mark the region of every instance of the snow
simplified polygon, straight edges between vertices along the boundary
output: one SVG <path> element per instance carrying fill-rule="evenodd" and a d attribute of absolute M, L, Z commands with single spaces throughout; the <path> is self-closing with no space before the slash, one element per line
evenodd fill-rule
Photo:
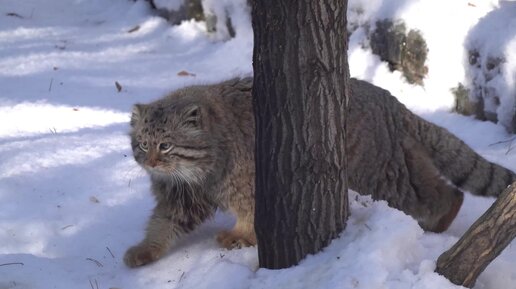
<path fill-rule="evenodd" d="M 171 11 L 177 11 L 183 5 L 184 1 L 182 0 L 153 0 L 154 5 L 159 9 L 165 9 Z"/>
<path fill-rule="evenodd" d="M 153 206 L 147 174 L 132 160 L 128 134 L 128 122 L 132 104 L 154 100 L 171 90 L 193 84 L 215 82 L 252 73 L 252 53 L 253 43 L 249 12 L 243 1 L 203 1 L 232 18 L 237 37 L 223 41 L 205 33 L 203 23 L 188 20 L 175 27 L 153 14 L 145 1 L 109 0 L 3 0 L 0 9 L 0 249 L 0 288 L 141 288 L 407 288 L 459 288 L 434 272 L 436 258 L 454 243 L 494 200 L 468 196 L 458 217 L 449 230 L 441 234 L 424 233 L 413 219 L 379 202 L 350 193 L 352 213 L 346 231 L 321 253 L 305 258 L 298 267 L 280 270 L 258 269 L 256 247 L 229 251 L 219 247 L 213 238 L 217 231 L 231 227 L 235 219 L 222 212 L 175 246 L 164 258 L 153 264 L 137 269 L 129 269 L 121 262 L 125 250 L 143 237 L 145 224 Z M 453 103 L 450 88 L 466 78 L 464 42 L 470 30 L 482 17 L 501 6 L 497 1 L 454 1 L 445 3 L 428 0 L 382 1 L 350 0 L 349 22 L 359 23 L 387 17 L 399 17 L 406 20 L 408 27 L 421 30 L 429 45 L 429 74 L 424 87 L 407 84 L 398 72 L 393 72 L 364 46 L 365 32 L 361 27 L 351 35 L 349 48 L 351 74 L 388 89 L 410 108 L 425 118 L 449 129 L 486 158 L 516 171 L 516 152 L 511 150 L 510 143 L 496 143 L 512 137 L 499 125 L 449 113 Z M 510 245 L 480 276 L 475 289 L 516 288 L 516 249 Z M 505 49 L 507 60 L 505 78 L 495 85 L 514 89 L 516 66 L 515 42 L 513 37 Z M 478 32 L 478 38 L 506 37 L 513 31 L 503 27 L 495 31 Z M 196 76 L 178 76 L 184 70 Z M 121 91 L 116 90 L 115 81 L 121 85 Z M 500 12 L 499 21 L 507 21 Z M 6 16 L 9 12 L 20 16 Z"/>
<path fill-rule="evenodd" d="M 495 113 L 498 117 L 499 122 L 510 128 L 516 108 L 515 99 L 516 91 L 515 87 L 516 81 L 516 60 L 515 56 L 516 52 L 516 2 L 502 2 L 499 9 L 494 10 L 481 19 L 479 23 L 471 32 L 466 40 L 465 46 L 471 51 L 479 53 L 478 65 L 481 67 L 475 66 L 468 68 L 468 78 L 470 86 L 478 85 L 495 93 L 482 93 L 485 106 L 484 110 Z M 499 61 L 498 67 L 490 68 L 490 62 L 495 63 Z M 493 31 L 498 31 L 498 33 L 490 33 Z M 477 95 L 474 99 L 478 99 Z"/>
<path fill-rule="evenodd" d="M 453 106 L 453 98 L 450 89 L 457 86 L 458 82 L 464 82 L 465 73 L 464 68 L 464 62 L 468 60 L 463 44 L 469 30 L 477 23 L 478 19 L 493 9 L 494 1 L 451 1 L 444 7 L 434 1 L 414 0 L 385 1 L 379 0 L 373 1 L 357 0 L 350 1 L 349 18 L 350 23 L 368 24 L 374 28 L 375 21 L 387 18 L 403 20 L 409 29 L 414 29 L 420 31 L 429 48 L 427 61 L 426 63 L 429 69 L 427 77 L 424 81 L 424 88 L 400 82 L 401 73 L 397 72 L 390 74 L 386 64 L 380 62 L 379 58 L 371 59 L 370 53 L 362 48 L 366 35 L 363 27 L 353 34 L 354 41 L 350 41 L 350 65 L 351 75 L 360 78 L 367 80 L 387 89 L 416 111 L 433 111 L 437 109 L 445 109 Z"/>

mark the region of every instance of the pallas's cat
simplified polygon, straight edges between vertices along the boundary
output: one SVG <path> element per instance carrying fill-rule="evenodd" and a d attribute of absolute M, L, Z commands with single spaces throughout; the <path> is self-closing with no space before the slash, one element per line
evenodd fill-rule
<path fill-rule="evenodd" d="M 135 105 L 131 121 L 131 143 L 135 159 L 150 175 L 156 206 L 148 223 L 145 238 L 125 253 L 124 262 L 131 267 L 143 265 L 161 258 L 177 240 L 195 228 L 219 209 L 233 213 L 236 217 L 236 225 L 229 231 L 220 232 L 217 236 L 218 243 L 227 248 L 255 245 L 254 220 L 254 122 L 251 100 L 252 78 L 232 80 L 213 85 L 186 87 L 152 103 Z M 513 172 L 485 160 L 463 142 L 444 129 L 426 121 L 412 113 L 386 91 L 363 81 L 350 79 L 351 94 L 348 113 L 347 144 L 349 187 L 362 194 L 369 194 L 375 199 L 386 200 L 390 206 L 401 210 L 416 219 L 422 228 L 428 231 L 439 232 L 446 230 L 461 207 L 463 196 L 461 189 L 479 195 L 495 196 L 516 178 Z"/>

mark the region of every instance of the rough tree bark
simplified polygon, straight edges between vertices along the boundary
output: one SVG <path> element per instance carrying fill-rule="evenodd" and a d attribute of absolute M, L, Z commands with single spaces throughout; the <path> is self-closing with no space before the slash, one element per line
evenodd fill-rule
<path fill-rule="evenodd" d="M 444 276 L 455 284 L 471 288 L 475 283 L 477 278 L 489 264 L 494 259 L 506 248 L 516 236 L 516 183 L 512 183 L 498 198 L 495 202 L 469 229 L 453 247 L 444 253 L 438 258 L 436 272 Z"/>
<path fill-rule="evenodd" d="M 254 51 L 253 62 L 254 74 L 253 101 L 256 123 L 256 212 L 255 227 L 257 235 L 260 268 L 285 268 L 296 264 L 308 254 L 318 252 L 345 228 L 348 212 L 346 162 L 345 153 L 345 122 L 349 75 L 347 57 L 346 0 L 289 0 L 263 1 L 255 0 L 252 9 L 252 18 L 254 34 Z"/>

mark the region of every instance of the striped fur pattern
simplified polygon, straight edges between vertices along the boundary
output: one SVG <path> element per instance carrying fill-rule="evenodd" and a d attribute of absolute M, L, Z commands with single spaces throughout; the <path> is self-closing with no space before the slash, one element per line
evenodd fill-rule
<path fill-rule="evenodd" d="M 443 128 L 426 121 L 411 112 L 387 91 L 366 82 L 352 79 L 350 83 L 352 92 L 349 105 L 347 140 L 348 170 L 350 187 L 362 194 L 370 194 L 376 199 L 386 200 L 390 206 L 397 208 L 414 217 L 425 230 L 439 232 L 446 230 L 457 214 L 463 199 L 462 190 L 484 196 L 497 196 L 503 189 L 516 180 L 514 172 L 489 162 L 476 153 L 462 141 Z"/>
<path fill-rule="evenodd" d="M 254 121 L 251 102 L 252 78 L 232 80 L 214 85 L 186 87 L 148 105 L 136 105 L 133 110 L 131 140 L 135 160 L 151 174 L 152 188 L 157 204 L 147 226 L 146 236 L 142 242 L 127 251 L 124 260 L 129 267 L 144 265 L 163 256 L 174 242 L 213 215 L 217 208 L 231 212 L 238 218 L 233 230 L 218 233 L 217 240 L 226 248 L 254 245 L 256 241 L 254 233 Z M 496 196 L 516 178 L 513 172 L 485 160 L 464 143 L 446 130 L 428 122 L 413 114 L 386 91 L 363 81 L 351 79 L 350 83 L 352 95 L 349 104 L 347 137 L 348 174 L 350 188 L 379 200 L 386 200 L 390 205 L 414 217 L 425 230 L 439 232 L 446 230 L 460 209 L 463 198 L 462 189 L 478 195 Z"/>

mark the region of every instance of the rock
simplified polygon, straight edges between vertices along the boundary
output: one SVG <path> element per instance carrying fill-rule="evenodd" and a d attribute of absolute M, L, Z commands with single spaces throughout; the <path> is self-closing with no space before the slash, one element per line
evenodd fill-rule
<path fill-rule="evenodd" d="M 215 33 L 220 32 L 225 35 L 221 38 L 235 37 L 235 31 L 232 25 L 231 20 L 226 13 L 221 13 L 224 15 L 218 15 L 208 7 L 203 7 L 202 0 L 183 0 L 185 1 L 177 0 L 148 0 L 153 8 L 155 8 L 159 16 L 164 18 L 173 25 L 177 25 L 186 20 L 194 19 L 197 21 L 205 21 L 206 25 L 206 31 L 210 33 Z M 218 24 L 219 18 L 225 19 L 225 23 L 220 26 Z M 172 2 L 177 3 L 181 1 L 180 5 L 165 5 Z M 170 8 L 174 6 L 174 10 Z M 223 31 L 217 31 L 219 30 L 225 30 Z"/>
<path fill-rule="evenodd" d="M 468 52 L 469 56 L 468 58 L 469 66 L 467 69 L 470 78 L 469 93 L 467 101 L 469 101 L 469 105 L 476 107 L 474 115 L 477 118 L 481 120 L 488 120 L 494 122 L 498 122 L 498 117 L 497 110 L 501 103 L 500 99 L 500 95 L 497 87 L 490 84 L 490 81 L 499 76 L 501 72 L 501 65 L 505 62 L 503 59 L 494 57 L 482 57 L 478 51 L 474 50 Z M 480 60 L 484 58 L 488 60 L 484 62 Z"/>
<path fill-rule="evenodd" d="M 416 30 L 411 30 L 407 33 L 406 25 L 401 21 L 394 22 L 388 19 L 376 22 L 376 28 L 370 34 L 370 45 L 373 53 L 379 56 L 381 60 L 387 62 L 391 71 L 397 70 L 402 72 L 404 76 L 409 83 L 423 85 L 423 80 L 426 75 L 428 70 L 425 64 L 427 57 L 428 49 L 425 41 L 420 32 Z"/>
<path fill-rule="evenodd" d="M 403 46 L 402 53 L 401 64 L 403 71 L 403 73 L 409 83 L 415 83 L 421 85 L 423 84 L 423 80 L 427 73 L 428 73 L 428 69 L 425 65 L 427 57 L 428 49 L 425 41 L 419 32 L 415 30 L 410 30 L 407 35 L 404 47 Z"/>
<path fill-rule="evenodd" d="M 469 91 L 465 106 L 469 105 L 475 108 L 474 113 L 475 117 L 482 120 L 488 120 L 502 124 L 510 133 L 516 133 L 516 90 L 514 86 L 514 75 L 516 75 L 516 59 L 509 56 L 510 51 L 516 49 L 516 2 L 503 2 L 499 8 L 490 12 L 477 23 L 470 31 L 465 42 L 465 47 L 468 54 L 468 60 L 465 65 L 466 75 L 466 89 Z M 457 98 L 455 102 L 465 102 Z M 458 109 L 457 112 L 467 113 Z"/>
<path fill-rule="evenodd" d="M 478 110 L 483 110 L 483 102 L 471 102 L 469 98 L 469 91 L 462 83 L 458 83 L 457 87 L 451 89 L 452 94 L 454 95 L 455 99 L 454 111 L 466 115 L 476 115 Z"/>
<path fill-rule="evenodd" d="M 400 23 L 395 25 L 391 20 L 376 21 L 376 29 L 370 34 L 370 45 L 373 53 L 379 56 L 381 60 L 387 62 L 391 71 L 397 70 L 401 70 L 402 47 L 404 46 L 406 29 L 404 24 Z"/>
<path fill-rule="evenodd" d="M 198 21 L 204 21 L 205 19 L 203 10 L 201 0 L 191 0 L 179 1 L 179 5 L 165 5 L 169 2 L 178 2 L 178 0 L 162 0 L 158 1 L 154 0 L 149 0 L 153 8 L 157 11 L 158 15 L 166 19 L 170 23 L 174 25 L 178 25 L 185 20 L 194 19 Z"/>

